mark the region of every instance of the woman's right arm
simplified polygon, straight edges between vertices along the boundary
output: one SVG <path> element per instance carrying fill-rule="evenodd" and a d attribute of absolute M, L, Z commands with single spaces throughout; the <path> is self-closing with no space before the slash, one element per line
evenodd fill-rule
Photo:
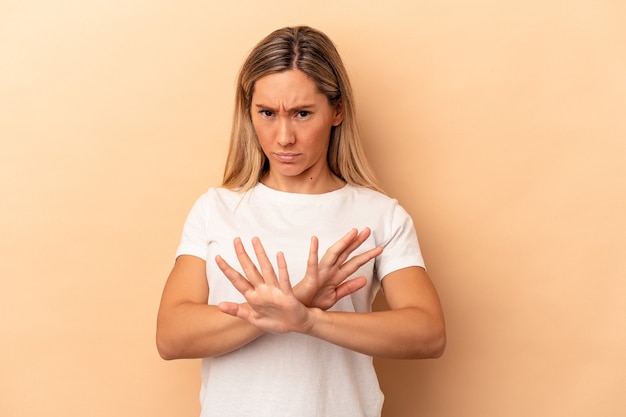
<path fill-rule="evenodd" d="M 206 274 L 206 264 L 204 260 L 190 255 L 181 255 L 177 259 L 164 288 L 157 319 L 157 348 L 162 358 L 167 360 L 187 358 L 199 358 L 222 355 L 243 346 L 264 333 L 248 322 L 221 312 L 216 306 L 207 305 L 209 290 Z"/>

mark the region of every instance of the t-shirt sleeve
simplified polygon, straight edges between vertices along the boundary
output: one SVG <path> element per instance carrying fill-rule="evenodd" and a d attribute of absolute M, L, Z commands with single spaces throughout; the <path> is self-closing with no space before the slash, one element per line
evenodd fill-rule
<path fill-rule="evenodd" d="M 208 241 L 208 230 L 207 230 L 209 211 L 207 194 L 199 197 L 192 207 L 186 219 L 183 229 L 181 240 L 176 252 L 176 257 L 183 255 L 192 255 L 200 258 L 206 261 L 207 257 Z"/>
<path fill-rule="evenodd" d="M 393 207 L 391 211 L 383 244 L 383 252 L 377 259 L 376 270 L 380 280 L 390 273 L 400 269 L 412 266 L 417 266 L 425 268 L 425 265 L 412 219 L 403 207 L 396 203 Z"/>

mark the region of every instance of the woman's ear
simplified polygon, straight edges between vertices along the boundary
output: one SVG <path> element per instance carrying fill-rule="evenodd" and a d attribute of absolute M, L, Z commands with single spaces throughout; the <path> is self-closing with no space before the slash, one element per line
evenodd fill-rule
<path fill-rule="evenodd" d="M 344 117 L 342 100 L 340 98 L 335 105 L 335 112 L 333 122 L 333 126 L 339 126 L 342 122 Z"/>

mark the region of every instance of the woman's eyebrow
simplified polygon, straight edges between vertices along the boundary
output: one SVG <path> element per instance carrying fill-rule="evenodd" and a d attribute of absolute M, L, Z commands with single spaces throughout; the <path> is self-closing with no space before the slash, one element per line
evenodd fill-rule
<path fill-rule="evenodd" d="M 291 108 L 286 109 L 287 114 L 288 113 L 296 111 L 313 109 L 317 106 L 314 104 L 304 104 L 302 105 L 298 105 L 294 106 Z M 266 105 L 261 103 L 256 103 L 255 107 L 260 110 L 270 110 L 268 111 L 276 112 L 277 110 L 271 106 Z"/>

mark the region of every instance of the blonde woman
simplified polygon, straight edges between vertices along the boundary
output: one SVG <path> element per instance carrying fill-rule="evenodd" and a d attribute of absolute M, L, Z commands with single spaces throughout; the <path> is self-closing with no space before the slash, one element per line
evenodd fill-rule
<path fill-rule="evenodd" d="M 289 27 L 272 32 L 255 47 L 242 66 L 237 84 L 235 113 L 223 183 L 199 197 L 186 220 L 175 263 L 164 289 L 158 316 L 157 347 L 164 359 L 202 358 L 201 416 L 316 417 L 380 416 L 383 399 L 372 363 L 372 357 L 415 359 L 439 357 L 445 348 L 445 326 L 439 299 L 425 269 L 412 219 L 397 202 L 380 191 L 363 153 L 355 120 L 353 97 L 348 77 L 336 48 L 324 33 L 308 27 Z M 381 287 L 390 309 L 372 313 L 372 301 Z"/>

